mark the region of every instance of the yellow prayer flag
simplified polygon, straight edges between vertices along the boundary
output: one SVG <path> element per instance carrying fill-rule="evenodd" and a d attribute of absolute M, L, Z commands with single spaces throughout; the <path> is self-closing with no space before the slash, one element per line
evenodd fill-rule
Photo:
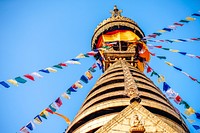
<path fill-rule="evenodd" d="M 191 21 L 197 20 L 195 19 L 197 18 L 188 17 L 186 17 L 186 20 Z"/>
<path fill-rule="evenodd" d="M 64 92 L 62 95 L 62 97 L 67 98 L 65 99 L 70 99 L 70 96 Z"/>
<path fill-rule="evenodd" d="M 85 74 L 90 81 L 93 77 L 91 73 L 89 72 L 91 71 L 86 71 Z"/>
<path fill-rule="evenodd" d="M 81 53 L 77 56 L 75 57 L 77 58 L 85 58 L 85 55 L 82 53 Z"/>
<path fill-rule="evenodd" d="M 10 79 L 6 81 L 16 86 L 18 86 L 18 84 L 16 80 Z"/>
<path fill-rule="evenodd" d="M 185 114 L 189 116 L 195 113 L 195 110 L 191 107 L 185 110 Z"/>
<path fill-rule="evenodd" d="M 163 82 L 165 82 L 165 79 L 163 75 L 158 75 L 161 77 L 158 77 L 158 83 Z"/>
<path fill-rule="evenodd" d="M 42 123 L 40 119 L 38 118 L 34 118 L 33 122 L 36 124 L 38 124 L 38 125 Z"/>
<path fill-rule="evenodd" d="M 157 31 L 162 33 L 166 32 L 166 30 L 159 30 Z"/>
<path fill-rule="evenodd" d="M 49 72 L 57 72 L 57 70 L 50 67 L 46 68 Z"/>
<path fill-rule="evenodd" d="M 179 40 L 173 39 L 175 40 L 172 41 L 177 42 L 182 42 Z"/>
<path fill-rule="evenodd" d="M 71 123 L 69 119 L 70 118 L 68 118 L 65 116 L 56 112 L 53 113 L 59 116 L 65 120 L 67 124 L 70 124 Z"/>
<path fill-rule="evenodd" d="M 170 66 L 173 66 L 173 64 L 169 62 L 165 61 L 166 64 Z"/>
<path fill-rule="evenodd" d="M 174 52 L 179 52 L 179 50 L 170 49 L 169 51 Z"/>
<path fill-rule="evenodd" d="M 190 123 L 194 123 L 195 121 L 196 120 L 188 119 L 187 117 L 188 122 Z"/>

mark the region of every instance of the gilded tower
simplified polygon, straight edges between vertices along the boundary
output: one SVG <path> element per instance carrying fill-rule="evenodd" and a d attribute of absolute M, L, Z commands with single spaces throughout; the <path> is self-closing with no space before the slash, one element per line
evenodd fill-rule
<path fill-rule="evenodd" d="M 143 74 L 145 63 L 150 60 L 150 55 L 145 43 L 142 39 L 145 36 L 143 32 L 134 21 L 121 15 L 122 11 L 115 6 L 111 13 L 111 17 L 99 24 L 95 30 L 92 39 L 92 49 L 99 49 L 99 57 L 98 57 L 103 65 L 103 71 L 104 73 L 98 80 L 87 96 L 78 113 L 71 124 L 69 126 L 66 133 L 143 133 L 154 133 L 152 132 L 161 133 L 188 133 L 189 131 L 185 123 L 179 114 L 178 114 L 173 106 L 163 94 L 158 87 L 156 87 L 152 81 Z"/>

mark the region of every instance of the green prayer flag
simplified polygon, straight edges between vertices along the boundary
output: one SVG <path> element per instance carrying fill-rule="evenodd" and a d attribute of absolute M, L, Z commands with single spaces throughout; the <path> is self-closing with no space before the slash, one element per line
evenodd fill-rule
<path fill-rule="evenodd" d="M 157 75 L 159 78 L 159 75 L 154 71 L 153 71 L 150 76 Z"/>
<path fill-rule="evenodd" d="M 15 80 L 20 83 L 25 83 L 28 82 L 24 79 L 20 77 L 16 77 Z"/>
<path fill-rule="evenodd" d="M 60 69 L 63 69 L 62 66 L 58 65 L 57 65 L 52 66 Z"/>
<path fill-rule="evenodd" d="M 178 22 L 188 23 L 190 21 L 186 20 L 181 20 Z"/>
<path fill-rule="evenodd" d="M 164 56 L 156 56 L 157 58 L 162 59 L 166 59 L 166 57 Z"/>
<path fill-rule="evenodd" d="M 161 48 L 164 50 L 169 50 L 169 48 Z"/>
<path fill-rule="evenodd" d="M 189 108 L 190 108 L 189 104 L 182 100 L 180 103 L 181 104 L 179 105 L 184 104 L 184 108 L 188 109 Z"/>

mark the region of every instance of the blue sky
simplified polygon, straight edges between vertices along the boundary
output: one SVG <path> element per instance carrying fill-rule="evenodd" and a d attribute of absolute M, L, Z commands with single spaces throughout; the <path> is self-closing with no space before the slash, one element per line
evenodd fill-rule
<path fill-rule="evenodd" d="M 68 60 L 75 57 L 80 53 L 85 53 L 91 50 L 91 39 L 94 30 L 99 23 L 110 16 L 109 12 L 115 4 L 123 11 L 122 15 L 133 19 L 140 27 L 146 35 L 153 33 L 199 11 L 200 1 L 196 0 L 166 0 L 136 1 L 120 0 L 100 1 L 96 2 L 91 0 L 85 1 L 81 0 L 75 1 L 66 1 L 62 0 L 58 1 L 46 1 L 34 0 L 30 1 L 0 0 L 0 68 L 0 81 L 3 81 L 46 68 Z M 0 85 L 0 103 L 1 107 L 0 114 L 0 132 L 5 133 L 11 133 L 18 132 L 21 127 L 25 125 L 30 121 L 64 92 L 76 81 L 80 78 L 80 76 L 96 61 L 92 58 L 87 58 L 80 61 L 82 65 L 71 65 L 55 73 L 46 74 L 41 72 L 44 78 L 33 81 L 28 80 L 26 84 L 21 84 L 17 87 L 13 86 L 7 89 Z M 196 112 L 200 112 L 199 104 L 200 84 L 191 80 L 180 72 L 166 65 L 163 60 L 153 57 L 149 64 L 156 72 L 165 76 L 166 81 L 190 106 L 194 108 Z M 89 91 L 95 83 L 98 78 L 102 73 L 98 71 L 93 75 L 94 79 L 87 84 L 82 84 L 85 86 L 72 95 L 70 100 L 63 100 L 63 106 L 57 111 L 68 117 L 72 120 L 79 109 Z M 200 80 L 199 68 L 200 64 L 200 60 L 196 58 L 191 58 L 177 53 L 173 53 L 159 49 L 154 49 L 150 52 L 166 56 L 168 61 L 179 67 L 192 76 Z M 155 39 L 171 39 L 200 37 L 200 17 L 197 20 L 184 25 L 171 32 L 166 33 Z M 42 125 L 37 125 L 33 132 L 36 133 L 44 133 L 46 132 L 59 133 L 63 132 L 67 125 L 63 119 L 54 115 L 50 115 L 47 120 L 43 120 Z M 196 55 L 200 55 L 200 46 L 198 41 L 194 42 L 170 43 L 150 43 L 152 44 L 179 50 Z M 158 87 L 162 89 L 162 84 L 157 84 L 157 79 L 155 76 L 151 78 Z M 185 112 L 183 106 L 175 104 L 172 102 L 181 112 Z M 193 115 L 189 118 L 196 120 L 195 124 L 200 126 L 200 122 Z M 195 132 L 192 126 L 187 122 L 189 128 L 191 132 Z M 150 74 L 145 73 L 149 78 Z"/>

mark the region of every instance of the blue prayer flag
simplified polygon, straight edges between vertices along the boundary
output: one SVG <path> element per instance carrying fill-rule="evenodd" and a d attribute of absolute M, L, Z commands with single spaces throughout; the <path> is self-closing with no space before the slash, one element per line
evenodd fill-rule
<path fill-rule="evenodd" d="M 38 71 L 41 71 L 39 72 L 50 73 L 49 71 L 45 69 L 42 69 Z"/>
<path fill-rule="evenodd" d="M 165 91 L 165 92 L 169 89 L 171 88 L 165 81 L 163 84 L 163 91 Z"/>
<path fill-rule="evenodd" d="M 200 126 L 196 125 L 191 125 L 197 130 L 199 130 L 200 128 Z"/>
<path fill-rule="evenodd" d="M 82 75 L 80 79 L 82 81 L 85 83 L 88 83 L 88 80 L 86 76 Z"/>
<path fill-rule="evenodd" d="M 183 70 L 177 67 L 173 66 L 174 68 L 180 71 L 181 71 Z"/>
<path fill-rule="evenodd" d="M 1 81 L 0 84 L 6 88 L 7 88 L 11 87 L 4 81 Z"/>

